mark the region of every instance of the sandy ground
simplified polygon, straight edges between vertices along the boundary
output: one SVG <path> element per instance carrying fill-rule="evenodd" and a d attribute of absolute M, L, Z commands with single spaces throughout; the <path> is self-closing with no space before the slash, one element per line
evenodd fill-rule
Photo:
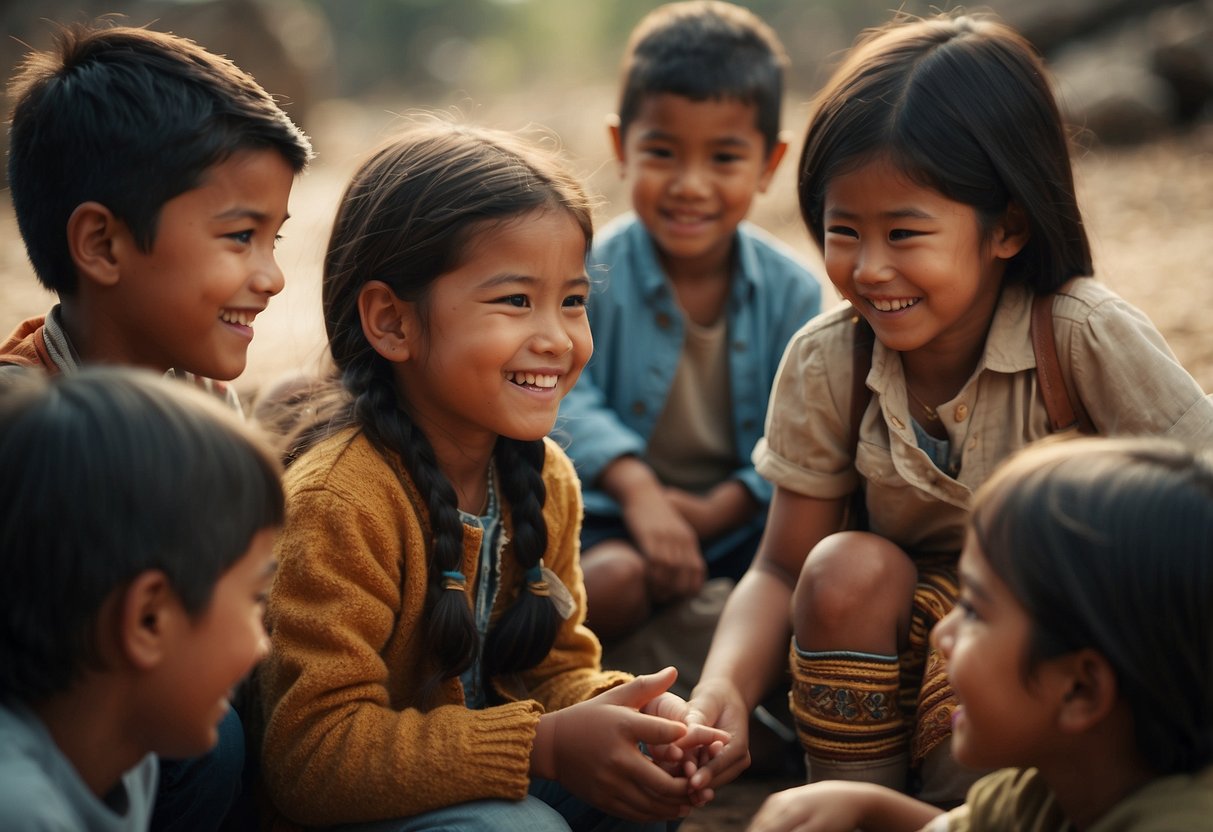
<path fill-rule="evenodd" d="M 1207 390 L 1213 390 L 1213 333 L 1205 319 L 1206 303 L 1213 299 L 1213 285 L 1208 274 L 1213 258 L 1213 124 L 1180 136 L 1133 149 L 1093 149 L 1077 160 L 1079 190 L 1094 246 L 1097 276 L 1146 312 L 1169 340 L 1176 354 Z M 245 397 L 280 374 L 318 366 L 325 352 L 319 306 L 320 262 L 337 199 L 357 158 L 398 121 L 399 106 L 363 108 L 335 102 L 316 111 L 310 127 L 319 155 L 316 165 L 296 184 L 279 254 L 288 286 L 258 319 L 247 370 L 236 382 Z M 575 96 L 537 97 L 528 102 L 529 117 L 557 132 L 571 162 L 601 198 L 599 218 L 610 218 L 627 204 L 609 155 L 601 114 L 609 110 L 608 90 L 587 90 Z M 0 207 L 0 328 L 7 331 L 24 317 L 44 312 L 54 300 L 37 286 L 21 246 L 6 197 Z M 767 792 L 794 783 L 786 776 L 746 777 L 722 791 L 714 805 L 698 811 L 682 826 L 683 832 L 741 829 Z M 769 193 L 757 200 L 751 217 L 815 260 L 816 256 L 798 218 L 794 194 L 794 162 L 799 148 L 794 144 Z M 469 119 L 515 129 L 519 102 L 499 102 L 496 106 L 472 107 Z M 793 108 L 787 123 L 794 136 L 801 132 L 804 108 Z"/>

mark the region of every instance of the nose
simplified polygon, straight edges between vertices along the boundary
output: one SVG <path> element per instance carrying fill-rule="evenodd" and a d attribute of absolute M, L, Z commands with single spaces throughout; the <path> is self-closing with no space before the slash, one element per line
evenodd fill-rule
<path fill-rule="evenodd" d="M 962 610 L 957 606 L 951 610 L 932 628 L 929 638 L 932 647 L 938 651 L 945 659 L 950 658 L 955 641 L 955 629 Z"/>
<path fill-rule="evenodd" d="M 886 282 L 893 277 L 893 270 L 883 246 L 878 243 L 873 243 L 864 241 L 858 247 L 852 269 L 853 280 L 857 283 L 870 285 Z"/>
<path fill-rule="evenodd" d="M 574 344 L 566 322 L 561 312 L 551 313 L 541 313 L 536 316 L 536 327 L 532 342 L 535 352 L 556 356 L 563 356 L 573 349 Z"/>
<path fill-rule="evenodd" d="M 679 167 L 671 187 L 671 191 L 673 195 L 685 198 L 695 198 L 707 195 L 709 188 L 709 179 L 703 165 L 695 162 L 689 162 Z"/>
<path fill-rule="evenodd" d="M 272 250 L 260 259 L 256 265 L 254 274 L 251 283 L 251 288 L 255 292 L 269 296 L 273 296 L 281 292 L 285 284 L 285 277 Z"/>

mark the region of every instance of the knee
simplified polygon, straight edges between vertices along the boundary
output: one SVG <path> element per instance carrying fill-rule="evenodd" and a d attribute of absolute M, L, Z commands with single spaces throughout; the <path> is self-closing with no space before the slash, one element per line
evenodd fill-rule
<path fill-rule="evenodd" d="M 584 556 L 582 562 L 585 586 L 588 593 L 606 595 L 617 598 L 644 593 L 646 564 L 641 555 L 631 546 L 621 541 L 608 541 L 600 544 Z"/>
<path fill-rule="evenodd" d="M 793 597 L 794 614 L 797 621 L 809 626 L 830 628 L 846 624 L 858 616 L 869 619 L 880 610 L 894 609 L 898 612 L 909 603 L 917 577 L 917 571 L 912 561 L 901 548 L 879 536 L 863 532 L 843 532 L 824 538 L 811 550 L 801 571 Z"/>

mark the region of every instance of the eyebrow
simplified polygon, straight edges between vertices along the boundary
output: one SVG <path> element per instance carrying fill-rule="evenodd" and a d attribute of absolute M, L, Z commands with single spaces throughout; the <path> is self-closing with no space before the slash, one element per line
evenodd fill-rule
<path fill-rule="evenodd" d="M 992 598 L 981 582 L 974 577 L 972 572 L 960 568 L 959 575 L 961 583 L 966 589 L 980 600 L 988 603 Z"/>
<path fill-rule="evenodd" d="M 753 143 L 740 136 L 728 135 L 718 138 L 710 139 L 709 143 L 714 146 L 737 147 L 750 147 Z M 639 141 L 677 141 L 677 137 L 670 133 L 656 129 L 649 129 L 640 134 Z"/>
<path fill-rule="evenodd" d="M 250 219 L 256 222 L 266 222 L 270 220 L 270 216 L 265 212 L 241 206 L 237 206 L 220 213 L 213 218 L 222 221 L 241 219 Z M 283 222 L 289 219 L 291 215 L 288 213 L 283 216 Z"/>
<path fill-rule="evenodd" d="M 537 285 L 540 281 L 537 277 L 521 274 L 505 273 L 491 277 L 477 285 L 476 289 L 488 289 L 506 285 L 521 283 L 530 286 Z M 591 284 L 587 275 L 583 274 L 568 279 L 564 283 L 564 287 L 587 287 Z"/>
<path fill-rule="evenodd" d="M 907 207 L 890 211 L 882 212 L 879 216 L 886 219 L 914 219 L 927 220 L 936 219 L 935 216 L 920 209 Z M 836 208 L 831 208 L 825 212 L 825 217 L 852 220 L 856 219 L 860 216 L 853 212 Z"/>

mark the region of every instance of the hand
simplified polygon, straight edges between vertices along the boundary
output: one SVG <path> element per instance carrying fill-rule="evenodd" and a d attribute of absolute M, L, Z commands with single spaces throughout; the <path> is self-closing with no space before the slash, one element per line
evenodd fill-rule
<path fill-rule="evenodd" d="M 706 753 L 708 759 L 719 753 L 730 737 L 723 730 L 703 725 L 688 726 L 687 734 L 672 744 L 648 748 L 650 756 L 667 771 L 675 775 L 682 774 L 689 777 L 697 770 L 700 758 Z M 680 697 L 667 691 L 652 700 L 641 708 L 641 712 L 685 723 L 688 707 L 687 702 Z M 711 800 L 713 795 L 709 794 L 700 802 L 691 801 L 697 805 L 701 805 Z"/>
<path fill-rule="evenodd" d="M 696 594 L 701 588 L 706 577 L 706 566 L 699 547 L 699 541 L 694 529 L 674 508 L 667 499 L 663 490 L 656 490 L 622 502 L 623 519 L 639 550 L 647 562 L 647 577 L 649 593 L 655 602 L 662 603 Z"/>
<path fill-rule="evenodd" d="M 658 673 L 642 676 L 574 706 L 541 716 L 533 753 L 532 773 L 560 781 L 570 792 L 615 817 L 636 821 L 669 820 L 687 815 L 692 807 L 688 778 L 667 771 L 640 751 L 641 742 L 650 748 L 675 747 L 691 733 L 684 722 L 639 712 L 666 691 L 677 675 L 672 667 Z M 657 709 L 669 708 L 668 703 L 656 705 Z"/>
<path fill-rule="evenodd" d="M 670 486 L 665 487 L 664 493 L 671 506 L 691 525 L 699 540 L 710 540 L 748 523 L 761 507 L 747 488 L 738 479 L 728 479 L 718 484 L 705 494 L 701 495 Z"/>
<path fill-rule="evenodd" d="M 704 680 L 696 687 L 689 702 L 685 720 L 688 725 L 704 725 L 719 728 L 728 733 L 730 739 L 714 753 L 700 756 L 697 767 L 690 780 L 692 794 L 714 794 L 714 790 L 732 781 L 748 767 L 751 761 L 748 746 L 749 709 L 735 686 L 724 678 Z"/>
<path fill-rule="evenodd" d="M 887 788 L 867 783 L 839 781 L 823 781 L 778 792 L 768 797 L 753 818 L 746 832 L 848 832 L 860 828 L 868 832 L 914 832 L 923 828 L 942 811 L 934 807 Z"/>

